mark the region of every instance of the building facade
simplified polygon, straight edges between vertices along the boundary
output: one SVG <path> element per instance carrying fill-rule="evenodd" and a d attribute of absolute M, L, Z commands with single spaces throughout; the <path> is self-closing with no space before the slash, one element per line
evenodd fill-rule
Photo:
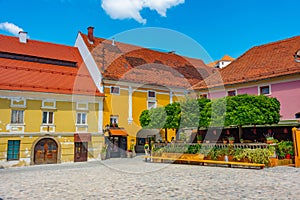
<path fill-rule="evenodd" d="M 300 105 L 298 101 L 300 97 L 300 65 L 298 53 L 300 48 L 300 36 L 295 37 L 275 42 L 259 46 L 253 47 L 218 73 L 213 74 L 204 81 L 200 82 L 193 87 L 193 89 L 198 91 L 199 95 L 205 95 L 209 98 L 218 98 L 226 96 L 232 96 L 240 94 L 267 95 L 271 97 L 276 97 L 281 103 L 281 123 L 298 123 L 300 118 Z"/>
<path fill-rule="evenodd" d="M 77 48 L 27 39 L 26 33 L 21 32 L 19 38 L 15 37 L 0 35 L 0 136 L 0 166 L 18 166 L 36 164 L 50 164 L 54 163 L 87 161 L 89 159 L 96 159 L 100 157 L 100 148 L 103 143 L 102 130 L 102 106 L 104 95 L 98 91 L 87 69 L 82 60 Z"/>
<path fill-rule="evenodd" d="M 115 122 L 119 127 L 123 127 L 128 135 L 128 148 L 131 142 L 136 143 L 137 134 L 141 129 L 139 117 L 143 110 L 144 110 L 166 105 L 173 102 L 178 102 L 185 99 L 186 92 L 189 87 L 212 74 L 214 69 L 205 65 L 201 60 L 192 59 L 179 56 L 173 52 L 165 53 L 152 50 L 136 46 L 105 39 L 94 37 L 93 32 L 93 27 L 88 27 L 88 34 L 79 33 L 77 37 L 75 45 L 78 49 L 95 81 L 99 86 L 99 90 L 105 94 L 104 106 L 103 125 L 107 125 L 112 126 Z M 175 137 L 175 130 L 168 130 L 168 138 L 164 138 L 164 134 L 162 134 L 162 141 L 166 140 L 171 141 L 171 137 Z"/>

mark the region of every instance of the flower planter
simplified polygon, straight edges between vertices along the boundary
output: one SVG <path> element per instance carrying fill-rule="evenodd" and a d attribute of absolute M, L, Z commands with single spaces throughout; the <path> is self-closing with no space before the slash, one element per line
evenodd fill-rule
<path fill-rule="evenodd" d="M 270 164 L 269 162 L 268 167 L 273 167 L 278 166 L 278 159 L 276 158 L 270 158 Z"/>
<path fill-rule="evenodd" d="M 293 160 L 291 159 L 282 159 L 278 160 L 278 166 L 284 166 L 288 165 L 293 164 Z"/>

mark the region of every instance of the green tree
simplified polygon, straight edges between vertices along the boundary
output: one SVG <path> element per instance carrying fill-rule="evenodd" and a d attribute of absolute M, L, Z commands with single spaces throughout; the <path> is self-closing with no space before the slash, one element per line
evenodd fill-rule
<path fill-rule="evenodd" d="M 237 125 L 239 128 L 239 137 L 242 138 L 242 125 L 256 125 L 275 124 L 279 122 L 280 118 L 280 102 L 275 98 L 262 95 L 257 96 L 255 95 L 242 94 L 244 95 L 239 95 L 230 97 L 226 97 L 227 103 L 227 107 L 225 124 L 226 126 L 231 125 Z"/>
<path fill-rule="evenodd" d="M 163 107 L 159 107 L 157 108 L 153 108 L 149 110 L 145 110 L 141 113 L 140 118 L 140 123 L 143 128 L 150 128 L 148 129 L 154 128 L 159 129 L 164 128 L 164 127 L 166 123 L 166 113 L 164 108 Z"/>

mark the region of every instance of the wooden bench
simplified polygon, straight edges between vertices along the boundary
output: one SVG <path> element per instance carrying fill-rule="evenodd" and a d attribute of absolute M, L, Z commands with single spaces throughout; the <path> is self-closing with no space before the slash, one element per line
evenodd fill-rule
<path fill-rule="evenodd" d="M 161 163 L 163 163 L 166 161 L 173 161 L 177 163 L 179 162 L 180 164 L 185 163 L 198 163 L 202 165 L 207 164 L 224 165 L 229 167 L 238 166 L 242 166 L 252 168 L 256 168 L 263 169 L 265 166 L 265 164 L 253 163 L 240 162 L 226 161 L 208 160 L 198 159 L 194 159 L 172 158 L 165 157 L 151 156 L 143 156 L 143 157 L 147 163 L 148 158 L 149 159 L 160 160 Z"/>

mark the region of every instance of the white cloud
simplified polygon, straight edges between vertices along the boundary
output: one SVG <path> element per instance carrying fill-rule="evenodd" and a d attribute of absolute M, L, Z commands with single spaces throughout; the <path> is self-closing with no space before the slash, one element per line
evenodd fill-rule
<path fill-rule="evenodd" d="M 2 23 L 0 23 L 0 29 L 8 32 L 12 34 L 17 36 L 21 30 L 22 32 L 23 30 L 23 29 L 12 23 L 6 22 Z"/>
<path fill-rule="evenodd" d="M 140 23 L 145 24 L 147 20 L 143 18 L 140 13 L 144 8 L 149 8 L 149 9 L 157 11 L 161 16 L 166 17 L 166 13 L 169 8 L 176 6 L 185 2 L 185 0 L 102 0 L 102 2 L 101 6 L 112 19 L 134 19 Z"/>

